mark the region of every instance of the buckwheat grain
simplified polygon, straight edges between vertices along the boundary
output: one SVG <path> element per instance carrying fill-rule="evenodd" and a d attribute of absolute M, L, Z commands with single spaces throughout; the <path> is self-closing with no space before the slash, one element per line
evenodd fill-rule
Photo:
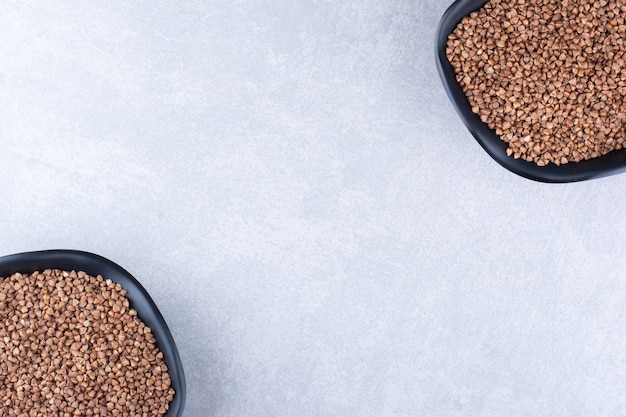
<path fill-rule="evenodd" d="M 149 328 L 141 322 L 125 297 L 126 292 L 119 284 L 80 272 L 55 270 L 46 270 L 26 275 L 18 273 L 0 280 L 0 416 L 59 416 L 63 417 L 78 416 L 101 417 L 107 416 L 134 417 L 162 416 L 168 410 L 174 394 L 162 353 L 155 346 L 155 340 Z"/>
<path fill-rule="evenodd" d="M 507 155 L 533 162 L 542 167 L 550 163 L 558 165 L 594 158 L 623 148 L 626 135 L 626 3 L 619 0 L 492 0 L 463 19 L 448 38 L 446 54 L 474 112 L 508 144 Z"/>

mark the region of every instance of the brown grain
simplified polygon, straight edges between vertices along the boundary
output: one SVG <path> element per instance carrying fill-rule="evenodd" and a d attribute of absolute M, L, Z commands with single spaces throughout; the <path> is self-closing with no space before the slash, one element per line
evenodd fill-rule
<path fill-rule="evenodd" d="M 126 291 L 119 284 L 80 272 L 55 270 L 47 270 L 27 275 L 18 273 L 0 280 L 0 416 L 90 416 L 151 417 L 165 415 L 175 394 L 167 370 L 150 329 L 140 321 L 125 295 Z"/>
<path fill-rule="evenodd" d="M 626 135 L 626 18 L 626 3 L 613 0 L 490 0 L 484 7 L 464 18 L 449 37 L 446 53 L 473 111 L 508 144 L 507 155 L 534 162 L 541 167 L 551 163 L 558 165 L 594 158 L 623 148 Z"/>

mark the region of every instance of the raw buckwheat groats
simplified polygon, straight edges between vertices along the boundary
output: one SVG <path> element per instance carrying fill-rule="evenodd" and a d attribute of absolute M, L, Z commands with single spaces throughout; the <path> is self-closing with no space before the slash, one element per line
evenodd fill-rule
<path fill-rule="evenodd" d="M 484 7 L 464 18 L 447 40 L 447 56 L 475 113 L 508 144 L 507 154 L 543 166 L 549 163 L 558 165 L 593 158 L 624 147 L 626 133 L 626 0 L 490 0 Z"/>
<path fill-rule="evenodd" d="M 55 270 L 47 270 L 27 275 L 17 273 L 0 280 L 0 416 L 46 416 L 116 416 L 151 417 L 164 415 L 174 394 L 162 354 L 155 346 L 155 340 L 150 329 L 139 320 L 136 311 L 130 309 L 125 290 L 119 284 L 80 272 Z"/>

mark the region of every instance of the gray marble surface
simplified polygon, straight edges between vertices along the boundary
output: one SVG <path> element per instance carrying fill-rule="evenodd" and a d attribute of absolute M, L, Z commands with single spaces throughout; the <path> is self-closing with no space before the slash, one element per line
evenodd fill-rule
<path fill-rule="evenodd" d="M 1 254 L 52 248 L 72 248 L 98 253 L 124 266 L 144 284 L 161 310 L 177 342 L 186 371 L 188 392 L 185 416 L 626 416 L 626 215 L 626 174 L 567 186 L 541 184 L 512 175 L 490 159 L 469 134 L 448 101 L 435 70 L 433 40 L 437 22 L 450 0 L 351 1 L 210 1 L 4 2 L 0 4 L 0 173 Z"/>

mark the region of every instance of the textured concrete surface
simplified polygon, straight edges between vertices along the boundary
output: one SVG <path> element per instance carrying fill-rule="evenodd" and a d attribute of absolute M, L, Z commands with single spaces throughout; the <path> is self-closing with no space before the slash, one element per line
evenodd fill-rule
<path fill-rule="evenodd" d="M 74 248 L 98 253 L 124 266 L 144 284 L 160 308 L 178 344 L 187 375 L 188 397 L 185 416 L 626 416 L 626 215 L 626 175 L 570 185 L 546 185 L 519 178 L 495 164 L 478 146 L 451 107 L 435 71 L 433 40 L 438 19 L 451 2 L 443 0 L 355 1 L 250 1 L 10 2 L 0 3 L 0 254 L 55 248 Z"/>

